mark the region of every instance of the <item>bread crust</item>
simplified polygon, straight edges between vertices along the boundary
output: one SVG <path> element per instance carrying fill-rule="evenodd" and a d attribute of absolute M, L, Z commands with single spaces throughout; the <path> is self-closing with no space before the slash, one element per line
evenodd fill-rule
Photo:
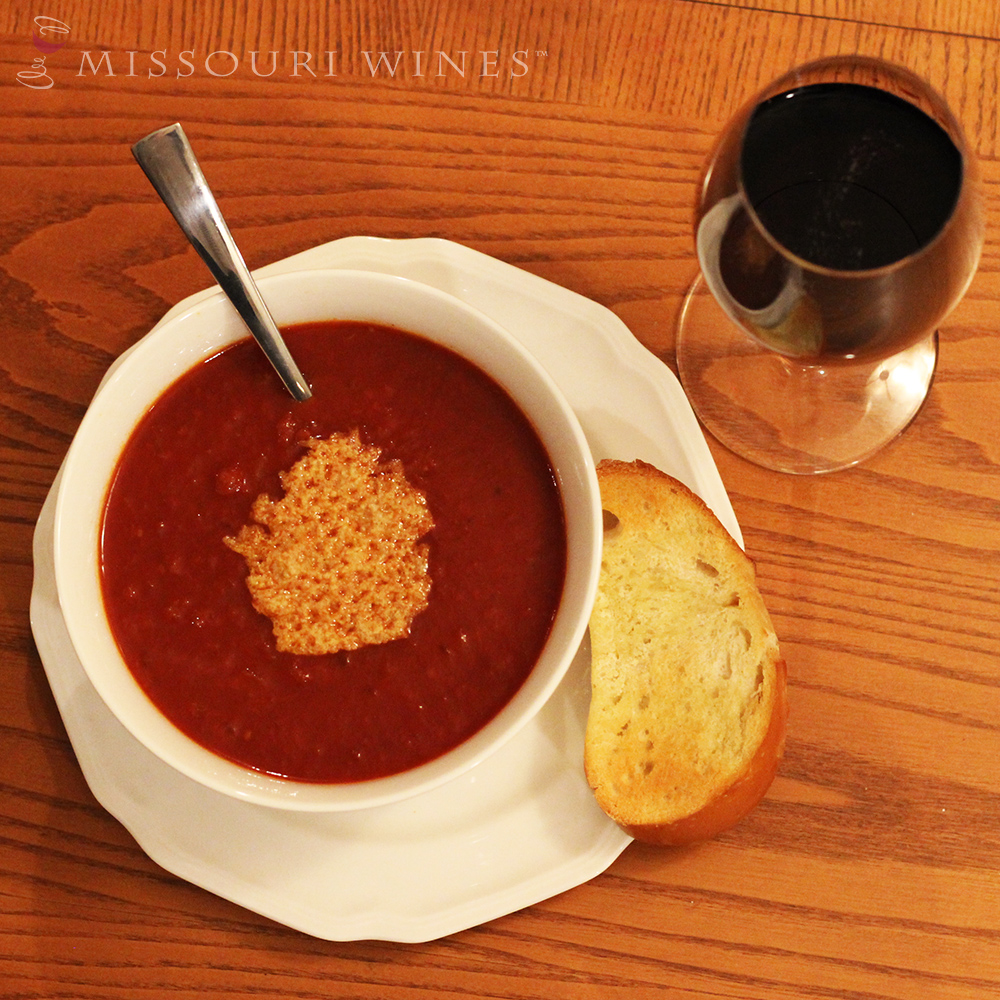
<path fill-rule="evenodd" d="M 681 844 L 707 839 L 736 824 L 756 806 L 774 779 L 784 746 L 787 714 L 786 670 L 768 612 L 757 588 L 754 565 L 699 497 L 677 480 L 644 462 L 604 461 L 597 467 L 603 506 L 612 516 L 606 531 L 600 586 L 591 619 L 592 693 L 585 745 L 585 771 L 600 806 L 633 838 L 660 844 Z"/>

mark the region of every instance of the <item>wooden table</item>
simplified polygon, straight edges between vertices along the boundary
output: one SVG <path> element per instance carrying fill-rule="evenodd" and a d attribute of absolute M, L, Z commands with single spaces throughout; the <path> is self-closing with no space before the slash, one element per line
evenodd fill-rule
<path fill-rule="evenodd" d="M 997 166 L 1000 10 L 991 0 L 865 4 L 862 0 L 503 2 L 200 3 L 67 0 L 49 6 L 5 5 L 2 18 L 0 441 L 0 996 L 80 998 L 276 997 L 694 997 L 959 999 L 1000 996 L 1000 444 L 996 420 L 1000 372 Z M 603 875 L 541 903 L 430 943 L 330 942 L 292 931 L 160 869 L 90 794 L 57 709 L 29 628 L 33 525 L 101 374 L 171 306 L 211 281 L 130 158 L 129 144 L 157 126 L 183 120 L 252 268 L 343 236 L 438 237 L 458 242 L 567 287 L 613 310 L 643 344 L 672 364 L 673 327 L 682 293 L 696 272 L 689 221 L 698 167 L 727 116 L 769 78 L 809 57 L 854 51 L 885 56 L 927 77 L 954 105 L 982 161 L 989 216 L 983 263 L 966 298 L 942 328 L 938 377 L 917 423 L 879 456 L 850 471 L 809 479 L 759 470 L 711 443 L 790 665 L 791 722 L 785 762 L 766 800 L 743 824 L 711 843 L 676 851 L 631 844 Z M 42 57 L 31 41 L 36 13 L 68 25 L 63 47 Z"/>

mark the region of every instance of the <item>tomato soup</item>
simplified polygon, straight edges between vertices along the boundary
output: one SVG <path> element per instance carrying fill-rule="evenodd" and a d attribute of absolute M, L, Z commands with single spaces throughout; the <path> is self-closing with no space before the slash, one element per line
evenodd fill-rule
<path fill-rule="evenodd" d="M 227 759 L 268 774 L 309 782 L 350 782 L 395 774 L 436 758 L 477 732 L 512 698 L 532 669 L 546 641 L 563 590 L 566 568 L 566 532 L 561 498 L 546 452 L 529 422 L 502 388 L 470 362 L 422 337 L 367 323 L 304 324 L 284 330 L 287 343 L 314 390 L 311 401 L 292 402 L 258 347 L 249 339 L 228 348 L 184 374 L 158 399 L 134 430 L 119 460 L 106 500 L 101 557 L 103 599 L 112 631 L 130 671 L 158 709 L 193 740 Z M 304 454 L 304 440 L 356 431 L 387 460 L 399 460 L 409 481 L 424 494 L 435 525 L 427 535 L 431 584 L 428 606 L 415 617 L 407 637 L 336 654 L 298 655 L 277 652 L 269 618 L 255 612 L 246 583 L 247 563 L 223 542 L 251 520 L 250 509 L 258 494 L 281 497 L 280 475 Z"/>

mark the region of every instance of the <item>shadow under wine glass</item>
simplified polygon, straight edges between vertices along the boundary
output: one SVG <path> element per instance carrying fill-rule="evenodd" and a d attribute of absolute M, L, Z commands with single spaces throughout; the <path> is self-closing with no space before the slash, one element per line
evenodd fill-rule
<path fill-rule="evenodd" d="M 703 425 L 729 449 L 766 468 L 801 474 L 835 471 L 865 460 L 898 435 L 913 419 L 929 391 L 937 359 L 937 326 L 963 295 L 976 269 L 983 238 L 982 211 L 975 166 L 958 123 L 943 101 L 925 82 L 908 71 L 872 58 L 844 56 L 809 63 L 779 78 L 731 120 L 710 157 L 701 182 L 696 215 L 696 240 L 701 273 L 683 304 L 677 334 L 677 362 L 681 382 Z"/>

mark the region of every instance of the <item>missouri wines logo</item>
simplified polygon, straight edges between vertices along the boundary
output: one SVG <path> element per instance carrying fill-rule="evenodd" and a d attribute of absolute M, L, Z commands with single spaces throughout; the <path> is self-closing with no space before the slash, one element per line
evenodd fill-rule
<path fill-rule="evenodd" d="M 48 72 L 45 61 L 47 56 L 62 48 L 70 31 L 69 26 L 60 20 L 42 15 L 33 18 L 32 42 L 39 54 L 35 57 L 30 67 L 20 70 L 17 74 L 18 82 L 33 89 L 50 89 L 55 82 Z"/>
<path fill-rule="evenodd" d="M 441 80 L 446 79 L 517 79 L 526 77 L 547 53 L 544 49 L 509 49 L 451 50 L 439 49 L 389 50 L 361 49 L 347 55 L 336 50 L 270 50 L 239 53 L 224 49 L 208 51 L 158 49 L 147 53 L 134 50 L 82 49 L 75 77 L 115 77 L 155 79 L 178 79 L 195 76 L 226 78 L 238 73 L 253 78 L 283 77 L 320 79 L 349 75 L 387 79 Z M 70 29 L 65 23 L 43 15 L 34 18 L 33 42 L 39 53 L 30 67 L 17 73 L 18 82 L 35 89 L 50 89 L 54 82 L 45 64 L 45 57 L 63 47 Z M 341 68 L 345 64 L 351 67 L 345 74 Z"/>

